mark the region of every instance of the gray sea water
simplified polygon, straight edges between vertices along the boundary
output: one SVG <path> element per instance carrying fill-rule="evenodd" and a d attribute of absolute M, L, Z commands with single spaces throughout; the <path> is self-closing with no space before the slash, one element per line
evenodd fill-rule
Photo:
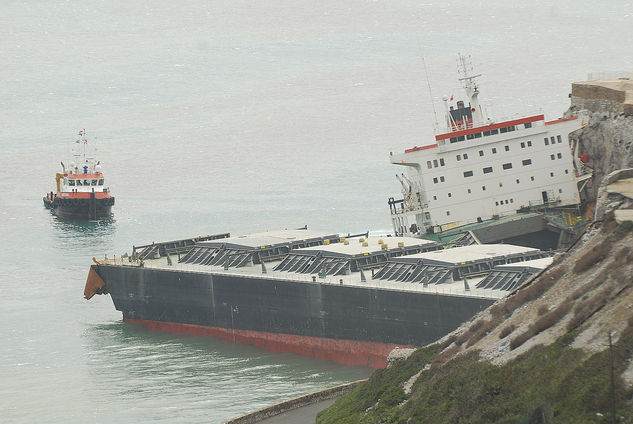
<path fill-rule="evenodd" d="M 132 245 L 228 231 L 235 234 L 308 225 L 310 229 L 344 232 L 389 231 L 387 197 L 400 194 L 388 152 L 431 143 L 435 118 L 431 101 L 445 94 L 460 94 L 456 70 L 457 52 L 471 54 L 480 77 L 481 99 L 489 114 L 504 118 L 514 112 L 541 110 L 552 120 L 566 111 L 571 82 L 585 80 L 589 72 L 633 72 L 633 1 L 442 1 L 237 1 L 0 0 L 0 420 L 4 422 L 99 423 L 165 422 L 216 423 L 291 397 L 368 376 L 370 370 L 205 339 L 152 332 L 123 322 L 106 295 L 83 301 L 83 287 L 92 256 L 130 252 Z M 84 128 L 103 165 L 105 176 L 116 198 L 113 219 L 92 223 L 60 221 L 42 206 L 42 195 L 54 188 L 54 175 L 68 158 L 78 131 Z"/>

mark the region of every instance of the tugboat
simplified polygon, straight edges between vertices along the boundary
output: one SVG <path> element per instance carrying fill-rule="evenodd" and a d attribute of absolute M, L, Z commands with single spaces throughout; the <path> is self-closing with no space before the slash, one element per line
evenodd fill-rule
<path fill-rule="evenodd" d="M 92 220 L 110 216 L 115 200 L 108 187 L 104 186 L 104 177 L 101 171 L 100 162 L 91 157 L 86 157 L 86 146 L 88 142 L 85 130 L 81 130 L 76 144 L 83 145 L 83 155 L 76 148 L 73 153 L 75 158 L 68 168 L 62 161 L 62 173 L 56 173 L 56 193 L 51 192 L 47 193 L 43 200 L 45 207 L 49 208 L 59 217 L 68 218 L 87 219 Z"/>

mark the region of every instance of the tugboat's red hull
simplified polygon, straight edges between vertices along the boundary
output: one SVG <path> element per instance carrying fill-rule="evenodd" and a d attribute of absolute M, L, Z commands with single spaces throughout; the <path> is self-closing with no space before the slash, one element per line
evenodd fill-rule
<path fill-rule="evenodd" d="M 92 197 L 88 198 L 62 198 L 56 197 L 51 201 L 49 197 L 43 197 L 44 206 L 51 209 L 57 216 L 64 218 L 89 219 L 95 219 L 107 217 L 111 216 L 111 209 L 115 201 L 115 197 L 97 198 Z"/>

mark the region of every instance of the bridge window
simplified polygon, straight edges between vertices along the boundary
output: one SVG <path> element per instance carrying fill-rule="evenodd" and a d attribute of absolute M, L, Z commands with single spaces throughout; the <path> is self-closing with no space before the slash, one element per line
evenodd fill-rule
<path fill-rule="evenodd" d="M 96 186 L 98 181 L 97 179 L 93 179 L 91 182 L 92 187 L 93 186 Z"/>
<path fill-rule="evenodd" d="M 86 180 L 88 179 L 84 180 L 84 183 L 83 181 L 84 186 L 90 186 L 90 180 Z"/>
<path fill-rule="evenodd" d="M 104 181 L 104 179 L 99 179 L 98 184 L 99 185 L 103 185 Z"/>
<path fill-rule="evenodd" d="M 82 186 L 82 184 L 81 180 L 76 180 L 76 185 L 78 186 Z"/>
<path fill-rule="evenodd" d="M 68 183 L 70 186 L 75 186 L 75 181 L 73 180 L 69 180 Z"/>

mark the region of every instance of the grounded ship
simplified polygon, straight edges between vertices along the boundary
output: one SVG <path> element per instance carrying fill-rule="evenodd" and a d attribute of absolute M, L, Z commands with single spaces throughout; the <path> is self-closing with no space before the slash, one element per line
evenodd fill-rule
<path fill-rule="evenodd" d="M 122 311 L 124 321 L 142 324 L 151 329 L 201 336 L 214 336 L 228 341 L 253 345 L 274 351 L 295 353 L 343 363 L 379 368 L 385 366 L 389 352 L 396 347 L 412 347 L 425 345 L 448 333 L 541 270 L 551 262 L 551 253 L 532 248 L 508 245 L 473 245 L 446 249 L 439 243 L 417 238 L 401 237 L 367 237 L 343 239 L 337 235 L 298 230 L 263 233 L 237 237 L 209 236 L 205 241 L 187 240 L 153 244 L 134 251 L 131 257 L 99 260 L 91 268 L 84 292 L 87 299 L 96 294 L 110 294 L 116 309 Z"/>
<path fill-rule="evenodd" d="M 111 195 L 109 188 L 104 185 L 104 178 L 101 168 L 100 162 L 90 157 L 86 157 L 86 148 L 87 140 L 85 130 L 81 130 L 76 143 L 83 145 L 83 155 L 76 150 L 73 152 L 75 158 L 68 168 L 62 163 L 62 173 L 56 173 L 56 193 L 50 192 L 43 198 L 44 205 L 52 210 L 54 214 L 62 218 L 93 219 L 108 217 L 111 215 L 111 209 L 116 199 Z"/>
<path fill-rule="evenodd" d="M 109 294 L 124 320 L 158 330 L 217 337 L 232 342 L 250 344 L 274 351 L 288 352 L 376 368 L 384 366 L 392 348 L 421 346 L 439 339 L 551 264 L 553 249 L 530 246 L 530 242 L 546 238 L 540 231 L 558 230 L 554 244 L 559 246 L 576 237 L 580 199 L 578 184 L 584 177 L 568 142 L 568 134 L 579 126 L 577 116 L 549 122 L 540 114 L 497 123 L 483 121 L 472 74 L 462 77 L 471 104 L 457 103 L 457 109 L 447 107 L 448 130 L 436 136 L 436 143 L 406 150 L 402 155 L 392 155 L 392 162 L 409 167 L 409 176 L 399 176 L 404 188 L 403 200 L 390 200 L 395 236 L 379 238 L 367 235 L 354 237 L 303 230 L 271 232 L 235 237 L 222 234 L 135 247 L 131 256 L 95 261 L 90 270 L 83 295 L 89 300 L 94 294 Z M 505 244 L 486 244 L 496 240 L 504 239 Z"/>

